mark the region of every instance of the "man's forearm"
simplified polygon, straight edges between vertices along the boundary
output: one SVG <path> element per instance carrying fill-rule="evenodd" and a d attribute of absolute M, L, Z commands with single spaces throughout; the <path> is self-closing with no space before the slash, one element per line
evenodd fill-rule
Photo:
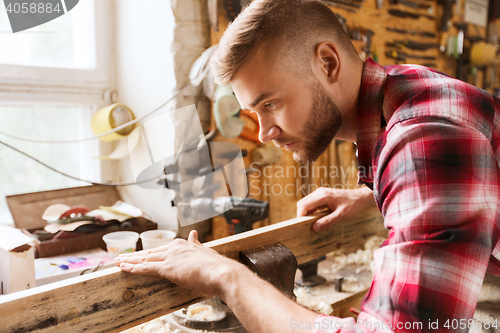
<path fill-rule="evenodd" d="M 270 284 L 258 277 L 243 265 L 226 273 L 221 279 L 220 292 L 220 296 L 228 305 L 249 332 L 311 332 L 311 329 L 305 329 L 307 323 L 311 324 L 315 321 L 317 314 L 297 304 L 288 298 Z M 304 330 L 299 328 L 304 326 Z"/>
<path fill-rule="evenodd" d="M 373 191 L 366 186 L 363 186 L 352 190 L 357 192 L 359 196 L 359 200 L 362 208 L 368 208 L 377 207 L 373 194 Z"/>

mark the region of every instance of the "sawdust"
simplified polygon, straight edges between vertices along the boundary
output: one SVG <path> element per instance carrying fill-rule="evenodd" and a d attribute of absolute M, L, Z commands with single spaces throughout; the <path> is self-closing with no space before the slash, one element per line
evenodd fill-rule
<path fill-rule="evenodd" d="M 342 288 L 344 292 L 355 294 L 364 290 L 368 287 L 365 273 L 362 281 L 358 281 L 357 275 L 365 271 L 374 272 L 373 252 L 378 249 L 385 239 L 377 236 L 373 236 L 366 241 L 364 245 L 364 249 L 359 249 L 353 253 L 345 254 L 342 249 L 327 254 L 328 262 L 323 262 L 318 270 L 318 274 L 327 277 L 333 278 L 344 277 L 344 282 Z M 293 289 L 297 299 L 297 303 L 319 313 L 329 315 L 334 311 L 329 301 L 335 301 L 322 295 L 322 289 L 324 293 L 326 288 L 333 288 L 333 283 L 330 281 L 319 287 L 315 287 L 311 289 L 297 286 Z"/>
<path fill-rule="evenodd" d="M 189 318 L 196 320 L 201 320 L 210 321 L 214 320 L 210 317 L 214 317 L 214 314 L 213 307 L 209 305 L 202 305 L 194 304 L 196 305 L 192 305 L 187 308 L 187 313 L 186 313 Z"/>
<path fill-rule="evenodd" d="M 122 332 L 123 333 L 181 333 L 180 330 L 176 329 L 171 329 L 171 328 L 169 323 L 165 324 L 159 319 L 155 319 L 151 321 Z"/>
<path fill-rule="evenodd" d="M 334 270 L 338 270 L 344 266 L 352 264 L 360 265 L 361 266 L 366 265 L 371 266 L 373 262 L 373 252 L 380 247 L 385 238 L 377 236 L 373 236 L 366 241 L 364 245 L 364 250 L 359 249 L 354 253 L 344 254 L 342 249 L 327 254 L 327 257 L 333 259 L 337 265 L 335 265 L 331 268 Z"/>
<path fill-rule="evenodd" d="M 159 318 L 146 323 L 141 325 L 122 332 L 123 333 L 183 333 L 180 329 L 174 327 L 168 322 L 164 322 Z M 217 332 L 202 330 L 196 330 L 195 333 L 217 333 Z"/>

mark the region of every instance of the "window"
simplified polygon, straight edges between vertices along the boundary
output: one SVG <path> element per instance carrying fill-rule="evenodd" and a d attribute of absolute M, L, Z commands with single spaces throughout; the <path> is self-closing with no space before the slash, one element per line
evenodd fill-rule
<path fill-rule="evenodd" d="M 91 137 L 90 119 L 93 112 L 102 107 L 111 103 L 109 99 L 112 90 L 111 45 L 112 26 L 110 1 L 83 0 L 75 8 L 66 14 L 42 25 L 15 34 L 11 32 L 4 4 L 0 6 L 0 131 L 29 139 L 66 140 Z M 12 218 L 5 201 L 5 195 L 75 186 L 87 184 L 63 176 L 40 165 L 34 161 L 5 146 L 0 144 L 0 223 L 12 223 Z M 21 141 L 0 134 L 0 140 L 25 152 L 61 171 L 76 177 L 99 181 L 101 177 L 102 166 L 96 156 L 100 155 L 101 144 L 96 140 L 73 143 L 50 144 Z"/>
<path fill-rule="evenodd" d="M 10 25 L 6 10 L 0 12 L 0 46 L 0 63 L 30 66 L 90 69 L 95 68 L 95 40 L 93 5 L 93 1 L 81 1 L 75 9 L 56 19 L 39 26 L 32 28 L 27 31 L 14 34 L 5 32 L 10 32 Z"/>

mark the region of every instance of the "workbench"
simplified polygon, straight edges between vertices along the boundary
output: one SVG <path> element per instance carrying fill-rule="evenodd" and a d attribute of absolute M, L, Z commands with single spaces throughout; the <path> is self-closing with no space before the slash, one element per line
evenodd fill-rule
<path fill-rule="evenodd" d="M 157 277 L 132 275 L 121 272 L 117 267 L 28 290 L 0 297 L 0 312 L 2 316 L 0 332 L 99 332 L 120 332 L 206 299 L 211 296 L 182 288 L 162 278 Z M 210 242 L 205 245 L 230 258 L 237 259 L 240 251 L 245 251 L 278 243 L 286 246 L 293 252 L 299 264 L 303 263 L 342 248 L 349 249 L 362 248 L 367 239 L 374 236 L 387 236 L 387 231 L 383 225 L 383 219 L 377 209 L 368 209 L 352 219 L 341 222 L 334 227 L 322 233 L 314 233 L 310 227 L 320 216 L 300 217 Z M 475 318 L 483 320 L 491 316 L 500 320 L 500 278 L 487 275 L 480 294 Z M 354 295 L 349 299 L 338 302 L 358 301 L 364 295 Z M 481 332 L 476 329 L 470 332 Z"/>
<path fill-rule="evenodd" d="M 32 289 L 0 297 L 0 312 L 2 316 L 0 332 L 119 332 L 206 299 L 211 296 L 182 288 L 162 278 L 157 277 L 132 275 L 121 272 L 117 267 Z M 293 252 L 299 264 L 312 260 L 342 247 L 352 247 L 361 248 L 367 239 L 373 236 L 385 236 L 387 231 L 383 225 L 383 220 L 377 209 L 370 209 L 359 214 L 356 218 L 342 222 L 329 230 L 321 233 L 312 232 L 311 225 L 321 216 L 300 217 L 206 243 L 205 245 L 230 258 L 237 259 L 240 251 L 244 251 L 278 243 L 286 246 Z"/>

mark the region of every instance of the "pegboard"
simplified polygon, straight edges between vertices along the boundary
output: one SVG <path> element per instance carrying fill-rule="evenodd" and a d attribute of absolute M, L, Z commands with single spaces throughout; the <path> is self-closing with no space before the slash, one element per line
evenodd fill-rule
<path fill-rule="evenodd" d="M 400 3 L 391 3 L 402 1 L 381 0 L 381 9 L 377 8 L 377 0 L 366 0 L 364 1 L 351 1 L 362 6 L 354 13 L 343 8 L 331 7 L 332 11 L 346 18 L 351 38 L 353 28 L 359 27 L 366 29 L 371 29 L 374 33 L 372 38 L 371 57 L 382 65 L 401 64 L 406 63 L 424 65 L 446 73 L 451 76 L 455 76 L 456 60 L 447 56 L 444 52 L 440 52 L 439 48 L 442 44 L 446 46 L 446 41 L 449 36 L 455 36 L 459 33 L 454 23 L 464 23 L 465 0 L 452 6 L 452 13 L 451 26 L 446 33 L 442 33 L 439 29 L 443 15 L 443 6 L 436 1 L 422 0 L 412 0 L 411 3 L 417 4 L 423 8 L 411 8 Z M 390 41 L 408 40 L 421 44 L 436 45 L 425 50 L 414 50 L 406 48 L 386 46 Z M 469 23 L 468 34 L 482 38 L 486 38 L 486 29 Z M 404 60 L 397 60 L 389 57 L 385 54 L 393 51 L 420 57 L 427 57 L 435 59 L 421 59 L 409 57 Z M 366 45 L 366 41 L 359 41 L 351 39 L 354 45 L 363 58 L 362 52 Z M 413 16 L 418 15 L 418 18 L 407 17 L 403 18 L 390 15 L 394 10 L 409 13 Z M 401 30 L 410 32 L 406 34 L 399 33 L 393 30 Z"/>

